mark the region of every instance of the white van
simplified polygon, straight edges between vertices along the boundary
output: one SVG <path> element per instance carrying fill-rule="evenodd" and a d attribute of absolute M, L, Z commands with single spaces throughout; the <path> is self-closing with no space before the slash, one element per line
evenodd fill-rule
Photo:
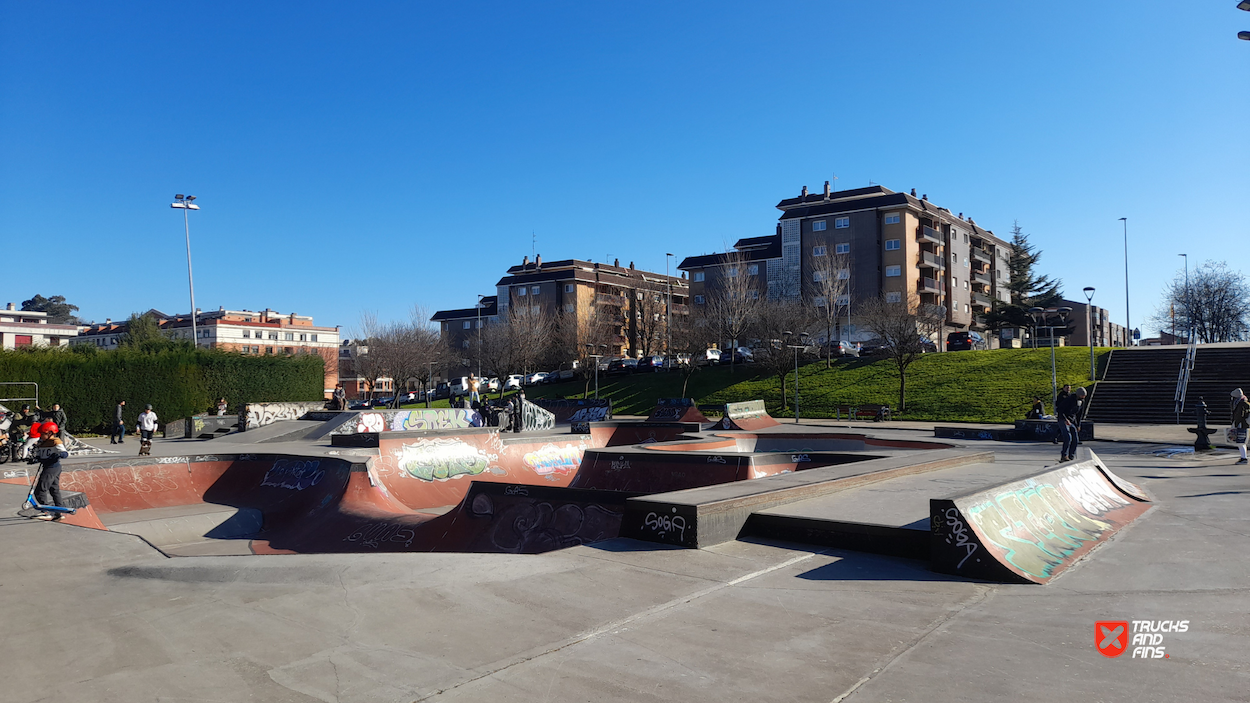
<path fill-rule="evenodd" d="M 470 393 L 469 382 L 469 377 L 458 377 L 452 378 L 450 382 L 450 397 L 455 398 L 461 396 L 466 396 Z"/>

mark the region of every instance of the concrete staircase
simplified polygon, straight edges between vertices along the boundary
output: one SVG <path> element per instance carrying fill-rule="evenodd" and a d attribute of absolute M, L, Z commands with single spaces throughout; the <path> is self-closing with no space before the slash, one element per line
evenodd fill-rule
<path fill-rule="evenodd" d="M 1113 350 L 1103 379 L 1097 384 L 1086 418 L 1095 423 L 1175 424 L 1174 395 L 1181 364 L 1185 356 L 1185 347 L 1144 348 Z M 1194 407 L 1200 397 L 1205 400 L 1208 410 L 1208 422 L 1213 425 L 1228 424 L 1230 420 L 1230 390 L 1240 386 L 1250 391 L 1250 345 L 1206 345 L 1198 347 L 1181 418 L 1183 424 L 1194 423 Z"/>

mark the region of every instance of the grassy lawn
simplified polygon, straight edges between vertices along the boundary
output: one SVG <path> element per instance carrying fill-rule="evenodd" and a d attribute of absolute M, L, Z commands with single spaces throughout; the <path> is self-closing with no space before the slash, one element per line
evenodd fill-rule
<path fill-rule="evenodd" d="M 1004 423 L 1024 417 L 1035 394 L 1041 396 L 1050 411 L 1050 350 L 1010 349 L 926 354 L 908 369 L 907 413 L 894 415 L 898 419 Z M 800 367 L 800 408 L 804 417 L 834 417 L 834 409 L 839 405 L 885 404 L 898 411 L 898 380 L 897 369 L 891 360 L 860 359 L 837 363 L 829 370 L 822 359 Z M 774 377 L 763 378 L 753 366 L 739 366 L 731 376 L 728 366 L 703 368 L 691 378 L 687 395 L 704 404 L 763 399 L 773 417 L 793 417 L 793 398 L 789 392 L 794 372 L 787 379 L 787 404 L 783 409 L 779 381 Z M 600 375 L 600 397 L 612 397 L 616 414 L 649 415 L 658 397 L 680 396 L 682 377 L 676 373 L 657 373 L 607 378 Z M 1059 384 L 1088 385 L 1089 347 L 1057 348 L 1056 361 Z M 583 381 L 527 388 L 528 398 L 583 398 Z M 1110 349 L 1096 349 L 1100 374 Z"/>

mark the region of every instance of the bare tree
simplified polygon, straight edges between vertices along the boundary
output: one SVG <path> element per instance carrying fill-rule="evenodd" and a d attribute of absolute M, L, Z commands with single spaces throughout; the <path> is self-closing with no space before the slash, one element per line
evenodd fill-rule
<path fill-rule="evenodd" d="M 382 357 L 371 353 L 371 341 L 381 334 L 383 327 L 378 321 L 376 311 L 362 311 L 354 334 L 357 342 L 354 352 L 353 363 L 357 376 L 365 382 L 367 397 L 371 400 L 378 381 L 386 375 L 382 369 Z"/>
<path fill-rule="evenodd" d="M 697 372 L 706 361 L 706 352 L 716 341 L 715 327 L 702 312 L 701 306 L 696 306 L 696 310 L 688 314 L 673 315 L 670 333 L 671 341 L 671 352 L 676 355 L 677 368 L 683 376 L 682 397 L 686 397 L 689 382 L 693 374 Z"/>
<path fill-rule="evenodd" d="M 1240 272 L 1230 270 L 1225 262 L 1215 262 L 1209 260 L 1190 273 L 1187 290 L 1184 274 L 1180 274 L 1165 287 L 1163 304 L 1151 319 L 1162 329 L 1173 328 L 1188 337 L 1190 329 L 1197 340 L 1207 343 L 1242 341 L 1250 330 L 1250 286 Z"/>
<path fill-rule="evenodd" d="M 666 331 L 666 311 L 664 294 L 658 291 L 642 290 L 640 299 L 636 299 L 635 316 L 635 326 L 637 342 L 643 356 L 649 356 L 660 353 L 664 346 Z"/>
<path fill-rule="evenodd" d="M 406 390 L 410 382 L 419 382 L 423 389 L 427 391 L 433 365 L 442 359 L 444 347 L 437 332 L 429 323 L 427 311 L 414 305 L 407 320 L 378 326 L 375 318 L 372 322 L 369 343 L 368 362 L 377 376 L 393 378 L 394 388 L 392 407 L 399 408 L 401 391 Z"/>
<path fill-rule="evenodd" d="M 790 347 L 795 346 L 807 347 L 807 338 L 810 332 L 820 321 L 819 314 L 814 307 L 798 298 L 777 297 L 768 299 L 759 306 L 751 328 L 752 335 L 760 340 L 754 351 L 754 359 L 757 364 L 779 380 L 782 392 L 782 405 L 788 407 L 787 378 L 795 365 L 796 353 L 803 353 Z"/>
<path fill-rule="evenodd" d="M 860 306 L 860 318 L 865 326 L 881 339 L 888 355 L 895 363 L 899 376 L 899 394 L 898 413 L 906 411 L 906 375 L 908 367 L 917 360 L 925 350 L 920 331 L 926 322 L 922 321 L 919 299 L 914 295 L 905 302 L 889 302 L 883 297 L 867 301 Z"/>
<path fill-rule="evenodd" d="M 721 339 L 731 342 L 731 374 L 734 370 L 733 356 L 740 342 L 754 321 L 756 313 L 767 295 L 767 291 L 760 291 L 760 276 L 750 274 L 748 258 L 740 252 L 731 252 L 725 256 L 724 263 L 720 266 L 707 294 L 707 318 L 713 321 Z"/>
<path fill-rule="evenodd" d="M 576 361 L 576 375 L 584 381 L 584 394 L 589 392 L 589 382 L 593 377 L 597 360 L 593 355 L 599 355 L 602 348 L 613 346 L 613 337 L 617 334 L 618 317 L 609 309 L 593 305 L 586 309 L 562 313 L 554 323 L 554 350 L 557 355 L 557 362 L 561 367 L 565 363 Z"/>
<path fill-rule="evenodd" d="M 850 259 L 848 254 L 827 254 L 812 258 L 812 271 L 811 280 L 805 282 L 807 297 L 812 303 L 814 311 L 825 331 L 826 368 L 831 366 L 832 345 L 834 330 L 840 328 L 840 320 L 845 319 L 845 314 L 850 305 Z"/>

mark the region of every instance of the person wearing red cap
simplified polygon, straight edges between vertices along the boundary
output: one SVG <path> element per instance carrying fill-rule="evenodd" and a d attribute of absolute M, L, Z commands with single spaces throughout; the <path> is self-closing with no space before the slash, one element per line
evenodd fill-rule
<path fill-rule="evenodd" d="M 21 448 L 19 458 L 23 460 L 30 458 L 31 449 L 40 441 L 43 433 L 44 422 L 33 422 L 30 427 L 28 437 Z"/>
<path fill-rule="evenodd" d="M 41 428 L 42 438 L 32 451 L 33 458 L 41 464 L 39 476 L 34 493 L 35 500 L 41 505 L 64 507 L 60 487 L 61 468 L 60 460 L 69 456 L 58 434 L 60 428 L 53 422 L 44 422 Z M 63 514 L 58 512 L 54 515 L 43 513 L 36 519 L 53 520 L 60 520 Z"/>

